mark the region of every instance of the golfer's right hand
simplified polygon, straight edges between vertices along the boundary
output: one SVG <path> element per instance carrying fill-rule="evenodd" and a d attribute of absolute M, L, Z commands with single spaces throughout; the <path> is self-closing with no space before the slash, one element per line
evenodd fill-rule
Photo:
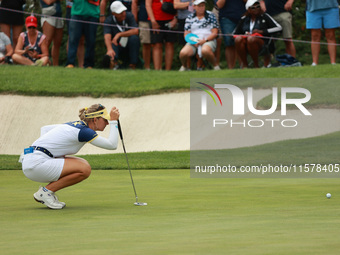
<path fill-rule="evenodd" d="M 110 112 L 110 119 L 113 120 L 118 120 L 120 115 L 118 108 L 114 107 L 113 106 Z"/>

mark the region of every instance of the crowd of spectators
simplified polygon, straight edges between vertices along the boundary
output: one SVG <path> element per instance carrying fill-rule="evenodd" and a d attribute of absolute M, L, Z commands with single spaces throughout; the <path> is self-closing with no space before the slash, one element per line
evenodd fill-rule
<path fill-rule="evenodd" d="M 98 26 L 103 25 L 103 40 L 107 52 L 102 58 L 102 67 L 113 69 L 127 68 L 135 69 L 139 63 L 144 63 L 144 69 L 150 70 L 151 66 L 156 70 L 172 70 L 174 59 L 179 58 L 181 63 L 180 72 L 194 68 L 201 69 L 208 66 L 215 70 L 220 70 L 220 54 L 224 52 L 228 69 L 234 69 L 238 61 L 240 68 L 246 68 L 250 59 L 255 68 L 260 67 L 259 58 L 263 54 L 265 67 L 269 66 L 274 50 L 272 37 L 283 37 L 286 54 L 296 58 L 296 51 L 293 39 L 293 20 L 292 11 L 294 0 L 213 0 L 213 10 L 207 10 L 206 0 L 43 0 L 38 0 L 41 10 L 41 15 L 28 15 L 23 10 L 27 0 L 0 0 L 0 64 L 45 65 L 60 66 L 59 59 L 65 23 L 68 35 L 66 68 L 74 68 L 77 62 L 79 67 L 93 68 L 95 64 L 95 47 Z M 340 26 L 338 0 L 323 1 L 315 0 L 306 0 L 306 28 L 311 30 L 312 67 L 317 65 L 320 51 L 320 43 L 324 29 L 331 64 L 336 64 L 336 43 L 335 30 Z M 175 43 L 182 48 L 176 53 Z M 41 32 L 37 25 L 40 18 Z M 66 8 L 65 20 L 62 12 Z M 142 55 L 138 53 L 141 46 Z M 61 7 L 66 2 L 65 8 Z"/>

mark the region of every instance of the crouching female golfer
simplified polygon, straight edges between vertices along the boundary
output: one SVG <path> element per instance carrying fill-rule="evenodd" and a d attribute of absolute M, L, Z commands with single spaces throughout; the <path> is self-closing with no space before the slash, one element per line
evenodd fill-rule
<path fill-rule="evenodd" d="M 50 182 L 47 186 L 40 188 L 33 196 L 36 201 L 44 204 L 51 209 L 61 209 L 65 207 L 65 203 L 59 201 L 54 192 L 80 182 L 88 178 L 91 172 L 91 167 L 85 159 L 67 156 L 76 153 L 87 143 L 106 149 L 113 150 L 117 148 L 118 140 L 118 126 L 119 110 L 115 107 L 112 108 L 109 115 L 104 105 L 96 104 L 88 108 L 84 108 L 79 111 L 80 121 L 76 121 L 58 125 L 45 126 L 41 128 L 41 136 L 30 147 L 25 149 L 22 165 L 23 172 L 27 178 L 37 182 Z M 97 135 L 96 131 L 103 131 L 108 124 L 110 124 L 110 130 L 109 137 L 105 138 Z"/>

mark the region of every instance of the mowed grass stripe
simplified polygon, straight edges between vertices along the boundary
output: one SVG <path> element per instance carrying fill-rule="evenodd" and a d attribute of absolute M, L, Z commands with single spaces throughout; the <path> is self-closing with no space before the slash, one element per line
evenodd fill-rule
<path fill-rule="evenodd" d="M 340 205 L 338 198 L 340 188 L 338 179 L 190 179 L 189 170 L 165 170 L 145 171 L 141 170 L 133 173 L 140 201 L 148 202 L 148 206 L 140 207 L 133 206 L 134 196 L 128 171 L 94 171 L 89 179 L 82 183 L 58 192 L 60 200 L 67 202 L 67 207 L 60 211 L 53 211 L 34 201 L 32 195 L 39 186 L 24 177 L 21 171 L 0 171 L 0 195 L 1 205 L 0 218 L 2 229 L 0 236 L 1 254 L 35 254 L 42 251 L 51 254 L 203 254 L 338 254 L 339 217 Z M 324 196 L 327 192 L 334 194 L 330 200 Z"/>

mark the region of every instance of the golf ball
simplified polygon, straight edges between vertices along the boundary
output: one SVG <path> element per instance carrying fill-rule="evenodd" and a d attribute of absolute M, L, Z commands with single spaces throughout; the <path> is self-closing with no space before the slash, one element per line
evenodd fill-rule
<path fill-rule="evenodd" d="M 331 198 L 331 194 L 329 193 L 327 193 L 326 196 L 327 198 Z"/>

